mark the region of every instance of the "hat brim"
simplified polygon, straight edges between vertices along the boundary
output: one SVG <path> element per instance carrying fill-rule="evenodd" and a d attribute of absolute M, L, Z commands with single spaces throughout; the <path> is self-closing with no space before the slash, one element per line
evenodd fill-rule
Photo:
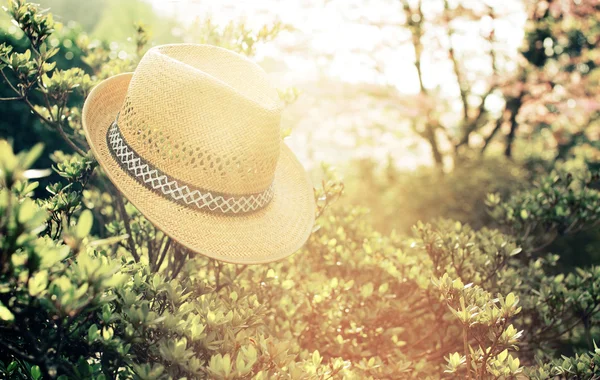
<path fill-rule="evenodd" d="M 307 173 L 287 146 L 283 142 L 274 179 L 274 197 L 265 208 L 250 214 L 230 216 L 207 212 L 182 205 L 163 197 L 143 186 L 121 168 L 108 150 L 106 139 L 107 131 L 123 104 L 128 88 L 133 73 L 125 73 L 104 80 L 92 90 L 85 102 L 82 115 L 82 122 L 86 137 L 94 155 L 109 179 L 138 210 L 151 222 L 170 237 L 190 250 L 215 259 L 236 264 L 255 264 L 271 262 L 285 258 L 300 249 L 311 233 L 314 221 L 315 204 L 313 189 Z"/>

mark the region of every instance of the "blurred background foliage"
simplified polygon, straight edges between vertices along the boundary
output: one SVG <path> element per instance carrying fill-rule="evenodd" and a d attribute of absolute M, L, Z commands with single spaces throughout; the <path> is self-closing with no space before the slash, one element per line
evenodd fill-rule
<path fill-rule="evenodd" d="M 94 0 L 83 6 L 76 0 L 45 0 L 38 6 L 19 0 L 10 0 L 0 18 L 0 176 L 0 373 L 11 378 L 256 378 L 331 379 L 465 378 L 469 379 L 558 378 L 594 379 L 600 375 L 600 295 L 599 90 L 600 5 L 595 1 L 487 1 L 416 0 L 359 2 L 258 2 L 250 7 L 233 2 L 207 9 L 198 1 L 161 2 Z M 252 57 L 268 70 L 286 106 L 281 132 L 313 175 L 318 217 L 313 235 L 299 253 L 284 261 L 261 266 L 229 265 L 191 254 L 155 228 L 116 191 L 88 152 L 80 121 L 82 103 L 94 84 L 109 76 L 132 70 L 149 46 L 174 42 L 213 43 Z"/>

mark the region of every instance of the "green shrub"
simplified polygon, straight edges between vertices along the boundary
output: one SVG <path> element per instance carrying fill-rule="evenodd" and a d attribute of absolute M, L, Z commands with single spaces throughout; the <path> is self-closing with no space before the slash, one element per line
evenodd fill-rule
<path fill-rule="evenodd" d="M 141 378 L 171 377 L 264 378 L 275 376 L 295 378 L 324 378 L 331 376 L 362 378 L 433 377 L 465 375 L 468 367 L 473 378 L 551 373 L 558 374 L 591 358 L 584 354 L 563 362 L 535 366 L 534 358 L 552 360 L 557 342 L 578 338 L 591 339 L 600 298 L 600 269 L 592 268 L 567 275 L 550 273 L 557 257 L 534 259 L 517 245 L 517 239 L 488 228 L 476 231 L 458 222 L 448 221 L 416 225 L 412 237 L 380 235 L 364 218 L 364 210 L 352 209 L 323 212 L 305 249 L 289 259 L 267 266 L 248 267 L 224 264 L 200 256 L 183 262 L 187 254 L 174 243 L 170 246 L 129 207 L 127 213 L 137 250 L 144 256 L 138 263 L 125 248 L 126 234 L 102 239 L 89 236 L 94 218 L 88 209 L 80 213 L 81 203 L 62 209 L 62 218 L 56 219 L 53 199 L 33 201 L 27 196 L 36 185 L 26 178 L 39 172 L 28 170 L 41 149 L 15 156 L 5 142 L 1 155 L 2 191 L 2 266 L 1 321 L 4 339 L 0 343 L 4 371 L 30 377 L 64 375 L 75 378 L 109 378 L 116 375 Z M 162 240 L 160 254 L 170 251 L 164 265 L 150 266 L 143 243 Z M 72 163 L 55 168 L 75 186 L 90 166 Z M 319 196 L 321 209 L 341 188 L 329 183 Z M 72 212 L 80 215 L 75 222 L 66 222 Z"/>
<path fill-rule="evenodd" d="M 70 197 L 70 193 L 58 193 L 49 199 L 34 201 L 29 196 L 38 183 L 29 183 L 26 178 L 37 173 L 28 169 L 40 152 L 39 148 L 25 154 L 14 155 L 9 144 L 1 140 L 0 171 L 2 175 L 0 195 L 0 230 L 1 234 L 0 277 L 0 370 L 12 376 L 34 378 L 64 376 L 71 378 L 113 378 L 117 376 L 153 379 L 162 376 L 176 378 L 184 377 L 245 378 L 255 375 L 269 378 L 276 373 L 301 378 L 300 374 L 312 371 L 315 376 L 331 374 L 334 366 L 315 361 L 297 361 L 291 342 L 278 340 L 269 334 L 265 323 L 268 312 L 255 293 L 233 282 L 226 270 L 221 271 L 216 262 L 209 262 L 214 268 L 206 271 L 207 263 L 181 261 L 183 249 L 173 244 L 171 270 L 152 272 L 148 263 L 134 261 L 124 249 L 114 252 L 109 249 L 127 236 L 97 239 L 90 236 L 94 216 L 89 210 L 82 211 L 75 222 L 69 223 L 70 216 L 81 208 L 80 197 Z M 207 280 L 216 274 L 231 282 L 217 290 Z M 69 169 L 78 168 L 79 173 L 71 173 L 71 178 L 83 178 L 88 165 L 71 165 Z M 182 264 L 188 264 L 186 276 L 176 276 L 173 266 L 181 268 Z M 56 197 L 69 199 L 58 207 Z M 64 165 L 58 171 L 67 177 Z M 162 247 L 165 253 L 170 246 L 166 244 Z M 146 232 L 140 228 L 135 234 Z"/>
<path fill-rule="evenodd" d="M 481 206 L 486 199 L 488 193 L 497 193 L 505 197 L 513 192 L 524 188 L 531 176 L 530 171 L 525 170 L 519 165 L 504 158 L 483 158 L 465 161 L 448 173 L 441 173 L 437 168 L 420 168 L 414 172 L 398 169 L 391 160 L 383 169 L 370 160 L 363 160 L 352 164 L 350 171 L 344 180 L 350 203 L 370 208 L 371 212 L 369 217 L 380 231 L 389 232 L 393 229 L 405 233 L 410 232 L 412 226 L 418 221 L 431 221 L 438 217 L 454 219 L 478 228 L 488 225 L 493 221 L 486 209 Z"/>

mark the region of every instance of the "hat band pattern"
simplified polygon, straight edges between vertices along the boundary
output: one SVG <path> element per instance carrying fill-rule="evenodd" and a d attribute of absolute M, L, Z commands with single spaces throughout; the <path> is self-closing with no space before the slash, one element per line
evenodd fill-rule
<path fill-rule="evenodd" d="M 264 192 L 244 195 L 233 195 L 208 191 L 172 178 L 142 158 L 127 144 L 120 131 L 116 120 L 107 131 L 107 141 L 109 150 L 121 167 L 140 184 L 166 198 L 183 205 L 221 214 L 248 214 L 264 208 L 273 198 L 274 192 L 272 183 Z"/>

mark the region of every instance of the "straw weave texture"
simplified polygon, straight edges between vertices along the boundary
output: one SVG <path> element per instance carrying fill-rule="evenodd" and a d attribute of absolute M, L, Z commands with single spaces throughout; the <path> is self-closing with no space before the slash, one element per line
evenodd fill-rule
<path fill-rule="evenodd" d="M 275 91 L 268 84 L 265 73 L 256 64 L 237 54 L 213 46 L 184 44 L 158 47 L 149 50 L 134 73 L 122 74 L 103 81 L 90 94 L 83 108 L 83 126 L 92 150 L 106 174 L 122 193 L 153 223 L 171 237 L 191 250 L 223 261 L 248 264 L 274 261 L 285 257 L 299 249 L 309 236 L 314 220 L 314 198 L 311 184 L 304 169 L 280 138 L 279 123 L 281 108 Z M 123 169 L 111 154 L 107 144 L 107 132 L 119 112 L 119 129 L 126 140 L 137 153 L 169 176 L 211 191 L 242 195 L 260 192 L 273 187 L 273 198 L 264 208 L 247 215 L 221 215 L 191 208 L 162 196 L 139 182 Z"/>
<path fill-rule="evenodd" d="M 152 155 L 152 162 L 160 169 L 185 182 L 196 184 L 199 180 L 208 190 L 236 194 L 257 193 L 265 190 L 271 184 L 279 153 L 280 135 L 279 126 L 281 111 L 278 94 L 270 85 L 263 70 L 254 63 L 241 56 L 216 47 L 204 46 L 200 49 L 184 45 L 167 45 L 151 49 L 145 54 L 133 76 L 129 90 L 119 116 L 119 126 L 125 139 L 140 156 Z"/>

